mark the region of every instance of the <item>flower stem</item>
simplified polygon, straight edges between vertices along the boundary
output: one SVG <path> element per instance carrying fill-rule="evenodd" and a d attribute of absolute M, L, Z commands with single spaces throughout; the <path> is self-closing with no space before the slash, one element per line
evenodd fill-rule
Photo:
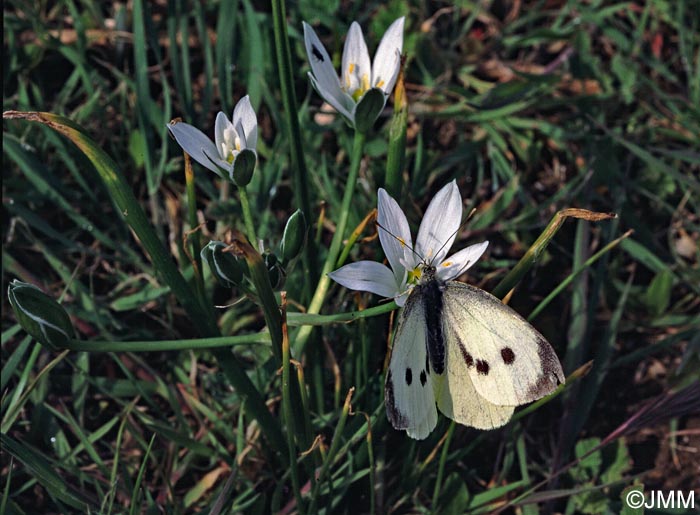
<path fill-rule="evenodd" d="M 364 133 L 356 131 L 354 139 L 350 170 L 348 175 L 341 206 L 340 216 L 318 284 L 307 311 L 310 314 L 318 314 L 324 302 L 331 280 L 327 274 L 336 268 L 348 220 L 355 188 L 359 173 L 363 150 L 366 137 Z M 295 355 L 301 355 L 311 333 L 311 327 L 306 326 L 300 329 L 295 340 Z"/>
<path fill-rule="evenodd" d="M 249 241 L 254 248 L 257 248 L 257 238 L 256 234 L 250 209 L 250 204 L 248 195 L 245 187 L 238 187 L 239 194 L 246 232 Z"/>
<path fill-rule="evenodd" d="M 271 341 L 269 333 L 260 332 L 256 333 L 234 336 L 202 338 L 197 339 L 175 340 L 147 341 L 94 341 L 72 340 L 66 342 L 63 348 L 73 351 L 100 352 L 156 352 L 182 350 L 201 350 L 207 348 L 217 348 L 256 344 L 269 345 Z"/>
<path fill-rule="evenodd" d="M 293 175 L 295 200 L 296 206 L 302 210 L 306 220 L 313 220 L 312 213 L 304 152 L 304 148 L 300 129 L 292 69 L 292 60 L 288 34 L 284 0 L 271 0 L 272 6 L 274 41 L 278 72 L 288 136 L 290 141 L 290 155 Z M 303 257 L 304 267 L 311 280 L 306 284 L 313 284 L 316 279 L 317 266 L 315 246 L 312 239 L 308 240 Z M 310 291 L 305 289 L 305 296 Z"/>
<path fill-rule="evenodd" d="M 284 420 L 287 427 L 286 433 L 289 456 L 289 468 L 292 482 L 292 486 L 297 506 L 297 513 L 304 514 L 304 506 L 299 481 L 297 463 L 297 450 L 294 435 L 297 431 L 294 430 L 294 420 L 291 396 L 290 379 L 291 366 L 290 359 L 290 351 L 286 320 L 286 293 L 282 292 L 282 298 L 281 308 L 283 321 L 282 322 L 282 403 Z"/>

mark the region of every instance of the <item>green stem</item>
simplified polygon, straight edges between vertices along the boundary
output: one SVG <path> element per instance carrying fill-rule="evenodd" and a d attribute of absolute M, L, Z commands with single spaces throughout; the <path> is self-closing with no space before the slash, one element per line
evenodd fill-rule
<path fill-rule="evenodd" d="M 303 505 L 304 507 L 299 481 L 297 463 L 297 451 L 294 436 L 294 418 L 292 410 L 290 379 L 291 366 L 290 359 L 290 350 L 286 324 L 283 319 L 282 330 L 283 335 L 282 342 L 282 401 L 283 413 L 287 429 L 286 433 L 289 456 L 289 467 L 292 483 L 292 487 L 296 501 L 298 514 L 304 514 Z M 282 306 L 283 318 L 286 311 L 286 294 L 282 293 Z"/>
<path fill-rule="evenodd" d="M 140 341 L 91 341 L 71 340 L 66 343 L 63 348 L 73 351 L 100 352 L 155 352 L 185 350 L 200 350 L 208 348 L 220 348 L 245 345 L 265 344 L 270 345 L 270 333 L 261 332 L 243 335 L 180 340 Z"/>
<path fill-rule="evenodd" d="M 327 273 L 335 270 L 349 217 L 354 192 L 359 172 L 366 135 L 356 130 L 354 139 L 350 170 L 345 187 L 341 208 L 340 216 L 318 284 L 306 313 L 313 314 L 318 314 L 324 302 L 331 280 Z M 301 355 L 311 333 L 311 327 L 302 327 L 298 333 L 295 342 L 296 355 Z"/>
<path fill-rule="evenodd" d="M 256 290 L 271 340 L 276 366 L 280 366 L 282 358 L 282 317 L 270 280 L 268 271 L 259 252 L 243 239 L 243 235 L 239 234 L 234 239 L 234 254 L 246 260 L 251 280 Z"/>
<path fill-rule="evenodd" d="M 307 179 L 307 173 L 299 124 L 292 68 L 292 61 L 287 28 L 285 5 L 283 0 L 272 0 L 273 26 L 275 49 L 286 122 L 288 134 L 291 142 L 290 151 L 295 185 L 294 192 L 297 204 L 302 210 L 307 220 L 312 220 Z"/>
<path fill-rule="evenodd" d="M 238 187 L 238 189 L 243 216 L 246 229 L 247 236 L 251 244 L 256 249 L 258 244 L 250 208 L 249 198 L 245 187 Z"/>
<path fill-rule="evenodd" d="M 292 63 L 292 57 L 287 30 L 287 23 L 284 0 L 271 0 L 275 51 L 286 124 L 290 144 L 290 153 L 293 175 L 295 200 L 296 206 L 302 210 L 306 220 L 313 220 L 312 213 L 303 144 L 299 123 Z M 303 260 L 304 266 L 311 280 L 306 284 L 313 284 L 316 280 L 317 263 L 316 258 L 316 250 L 310 239 L 306 246 Z"/>
<path fill-rule="evenodd" d="M 267 345 L 271 344 L 271 337 L 267 331 L 242 335 L 179 340 L 141 341 L 92 341 L 70 340 L 61 348 L 72 351 L 101 352 L 155 352 L 185 350 L 197 350 L 259 344 Z M 286 314 L 289 327 L 310 326 L 318 326 L 349 322 L 380 315 L 391 311 L 397 308 L 394 301 L 363 310 L 331 315 L 312 315 L 294 312 Z"/>

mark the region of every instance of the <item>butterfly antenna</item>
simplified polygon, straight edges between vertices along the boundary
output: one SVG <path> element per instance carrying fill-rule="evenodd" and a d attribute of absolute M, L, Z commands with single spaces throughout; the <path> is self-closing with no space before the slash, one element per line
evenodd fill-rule
<path fill-rule="evenodd" d="M 443 243 L 435 253 L 434 255 L 439 254 L 445 247 L 452 237 L 456 236 L 466 225 L 467 223 L 472 217 L 476 211 L 476 208 L 472 208 L 472 209 L 469 213 L 464 221 L 460 225 Z"/>
<path fill-rule="evenodd" d="M 395 235 L 390 231 L 379 223 L 379 222 L 375 220 L 375 224 L 381 229 L 398 241 L 399 241 L 402 246 L 405 246 L 410 249 L 413 254 L 422 262 L 426 265 L 425 259 L 420 255 L 416 252 L 412 246 L 407 244 L 403 239 Z"/>

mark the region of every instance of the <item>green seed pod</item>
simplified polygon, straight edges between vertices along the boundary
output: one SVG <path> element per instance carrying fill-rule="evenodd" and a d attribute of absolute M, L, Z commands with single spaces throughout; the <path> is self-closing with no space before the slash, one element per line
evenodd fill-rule
<path fill-rule="evenodd" d="M 305 243 L 307 227 L 304 215 L 301 210 L 298 210 L 291 215 L 286 224 L 282 238 L 281 247 L 281 253 L 284 262 L 288 262 L 298 256 Z"/>
<path fill-rule="evenodd" d="M 62 350 L 70 340 L 75 338 L 75 332 L 67 312 L 61 305 L 38 288 L 30 284 L 15 280 L 8 286 L 8 298 L 17 320 L 24 330 L 43 345 L 52 350 Z"/>
<path fill-rule="evenodd" d="M 218 241 L 210 241 L 202 250 L 200 254 L 203 260 L 207 262 L 213 275 L 221 285 L 227 288 L 231 288 L 241 283 L 245 270 L 246 265 L 244 261 L 237 258 L 231 252 L 223 252 L 227 245 L 222 242 Z"/>

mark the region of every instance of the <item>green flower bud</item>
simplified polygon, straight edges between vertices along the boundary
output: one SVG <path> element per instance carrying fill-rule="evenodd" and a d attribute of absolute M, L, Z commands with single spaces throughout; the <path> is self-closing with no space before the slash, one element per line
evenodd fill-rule
<path fill-rule="evenodd" d="M 52 350 L 62 350 L 70 340 L 75 338 L 75 333 L 68 314 L 61 305 L 38 288 L 30 284 L 15 280 L 8 286 L 8 298 L 17 320 L 24 330 L 43 345 Z"/>
<path fill-rule="evenodd" d="M 207 262 L 213 275 L 223 287 L 231 288 L 241 283 L 245 270 L 246 266 L 244 261 L 239 259 L 230 252 L 223 252 L 227 245 L 219 241 L 210 241 L 202 250 L 200 254 L 203 260 Z"/>
<path fill-rule="evenodd" d="M 239 187 L 245 187 L 250 183 L 256 164 L 256 153 L 252 150 L 248 149 L 244 149 L 238 152 L 233 161 L 231 171 L 231 180 Z"/>
<path fill-rule="evenodd" d="M 303 247 L 305 242 L 307 229 L 304 215 L 301 210 L 298 210 L 291 215 L 286 224 L 282 238 L 281 247 L 281 252 L 284 263 L 295 258 L 299 254 Z"/>
<path fill-rule="evenodd" d="M 371 129 L 386 103 L 386 98 L 384 92 L 378 88 L 373 88 L 365 93 L 356 107 L 355 116 L 355 126 L 356 130 L 362 133 L 366 133 Z"/>

